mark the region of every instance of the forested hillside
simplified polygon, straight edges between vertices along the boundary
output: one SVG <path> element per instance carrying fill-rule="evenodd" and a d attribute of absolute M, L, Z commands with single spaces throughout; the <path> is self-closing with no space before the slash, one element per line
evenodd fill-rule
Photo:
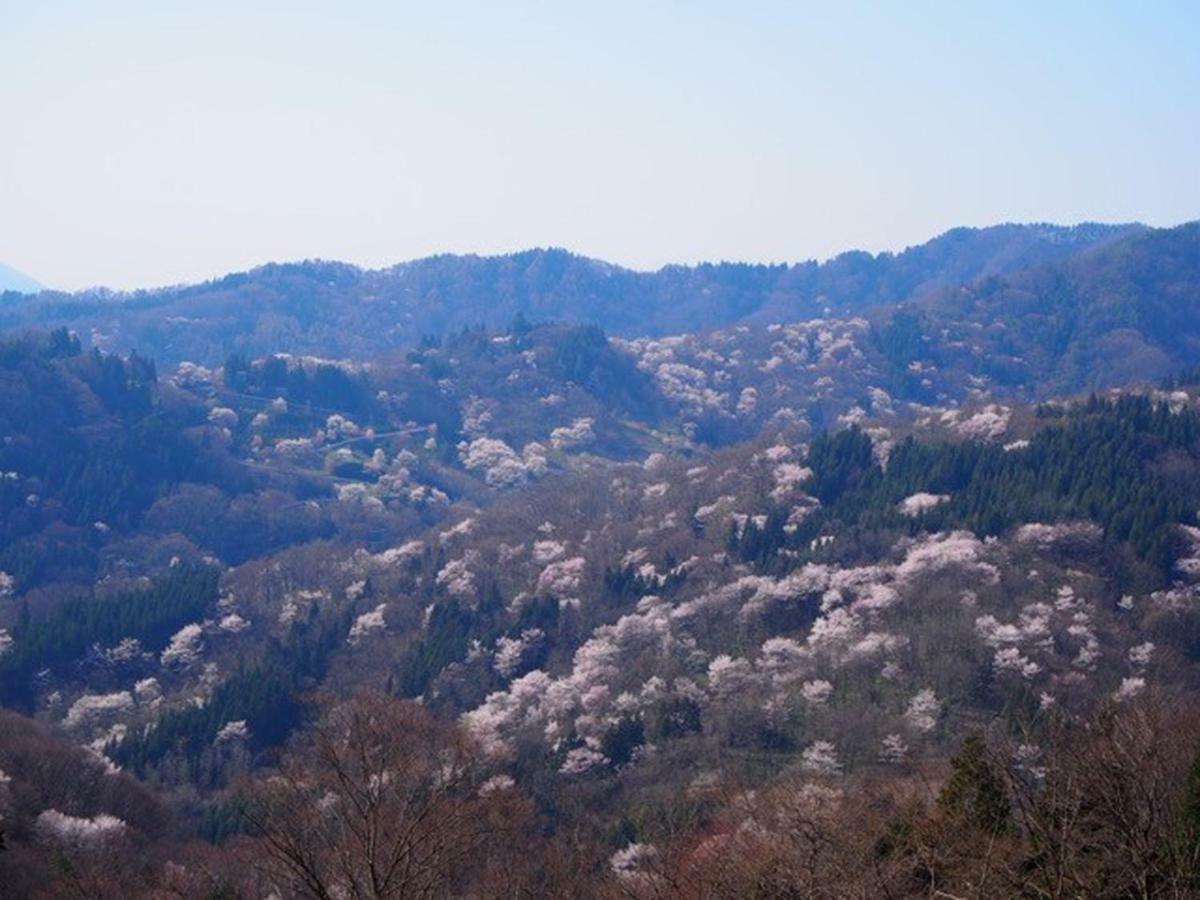
<path fill-rule="evenodd" d="M 1149 231 L 1054 262 L 990 279 L 931 301 L 923 310 L 930 329 L 947 328 L 941 337 L 949 347 L 961 341 L 976 358 L 990 358 L 1006 379 L 1031 384 L 1043 395 L 1123 385 L 1133 380 L 1156 380 L 1192 362 L 1200 345 L 1198 312 L 1200 301 L 1200 222 L 1171 229 Z"/>
<path fill-rule="evenodd" d="M 434 260 L 384 274 L 325 264 L 270 268 L 197 288 L 127 297 L 45 296 L 3 314 L 65 323 L 0 340 L 0 885 L 26 897 L 452 896 L 493 897 L 1192 897 L 1200 890 L 1200 396 L 1195 338 L 1197 227 L 961 230 L 895 257 L 845 256 L 819 267 L 702 267 L 641 276 L 551 252 L 501 260 Z M 332 309 L 381 282 L 422 287 L 411 321 L 393 311 L 334 321 Z M 120 341 L 150 337 L 145 355 L 87 346 L 101 301 L 121 310 Z M 491 326 L 467 325 L 463 296 L 492 297 Z M 279 333 L 259 329 L 278 302 L 296 319 Z M 596 326 L 591 311 L 625 303 L 630 318 Z M 207 322 L 174 331 L 185 307 Z"/>
<path fill-rule="evenodd" d="M 256 357 L 276 352 L 363 359 L 411 346 L 424 336 L 478 326 L 503 327 L 520 314 L 533 321 L 565 320 L 599 325 L 612 335 L 653 336 L 693 331 L 745 320 L 794 321 L 828 315 L 844 316 L 872 306 L 896 302 L 983 277 L 1008 273 L 1140 232 L 1141 227 L 1089 225 L 1072 227 L 1006 225 L 983 229 L 958 229 L 898 254 L 847 253 L 826 262 L 770 266 L 727 263 L 667 267 L 654 273 L 636 272 L 559 250 L 536 250 L 499 257 L 439 256 L 372 271 L 332 262 L 274 264 L 197 285 L 122 295 L 100 290 L 71 295 L 49 291 L 32 297 L 8 293 L 0 304 L 0 329 L 74 327 L 86 341 L 108 350 L 139 350 L 167 366 L 186 360 L 207 365 L 219 364 L 233 351 Z"/>

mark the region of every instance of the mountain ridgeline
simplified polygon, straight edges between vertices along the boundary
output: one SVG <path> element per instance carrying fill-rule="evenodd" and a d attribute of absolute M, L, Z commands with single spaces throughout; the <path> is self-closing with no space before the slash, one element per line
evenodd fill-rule
<path fill-rule="evenodd" d="M 961 228 L 897 255 L 855 253 L 797 266 L 705 265 L 640 274 L 550 249 L 492 258 L 440 256 L 374 272 L 322 261 L 271 266 L 194 286 L 128 294 L 3 294 L 0 316 L 0 895 L 90 898 L 436 896 L 690 900 L 694 897 L 1200 897 L 1200 223 L 1168 229 L 1102 225 Z"/>
<path fill-rule="evenodd" d="M 473 326 L 500 327 L 520 314 L 533 321 L 562 320 L 595 324 L 617 336 L 655 336 L 695 331 L 746 321 L 788 321 L 847 315 L 1053 262 L 1146 232 L 1143 226 L 1086 224 L 1077 226 L 1003 225 L 980 229 L 960 228 L 899 253 L 847 252 L 828 261 L 781 265 L 723 263 L 666 267 L 656 272 L 637 272 L 551 248 L 492 257 L 442 255 L 372 271 L 332 261 L 273 264 L 196 285 L 122 294 L 99 290 L 74 294 L 6 295 L 0 306 L 0 329 L 70 327 L 103 349 L 141 352 L 167 365 L 187 360 L 211 366 L 235 351 L 252 357 L 281 352 L 341 358 L 370 358 L 414 345 L 421 337 Z"/>
<path fill-rule="evenodd" d="M 24 294 L 36 293 L 45 289 L 42 285 L 26 274 L 0 262 L 0 295 L 9 292 Z"/>

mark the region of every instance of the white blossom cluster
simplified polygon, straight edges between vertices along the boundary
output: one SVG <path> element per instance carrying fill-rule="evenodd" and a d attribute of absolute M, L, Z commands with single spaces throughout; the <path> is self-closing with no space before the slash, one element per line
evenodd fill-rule
<path fill-rule="evenodd" d="M 219 406 L 215 406 L 209 410 L 207 418 L 209 422 L 223 428 L 232 429 L 237 427 L 239 419 L 238 415 L 235 410 L 227 407 Z"/>
<path fill-rule="evenodd" d="M 472 517 L 468 517 L 460 521 L 450 528 L 443 531 L 438 534 L 438 544 L 443 547 L 459 538 L 465 538 L 471 534 L 475 529 L 478 523 L 476 518 Z"/>
<path fill-rule="evenodd" d="M 689 647 L 673 638 L 668 615 L 663 607 L 654 607 L 646 612 L 626 615 L 612 625 L 598 627 L 591 638 L 575 651 L 571 673 L 555 679 L 539 669 L 518 678 L 506 690 L 490 694 L 482 706 L 464 716 L 465 723 L 491 754 L 505 753 L 511 738 L 524 729 L 532 729 L 552 747 L 573 736 L 584 742 L 567 760 L 570 771 L 583 771 L 597 764 L 602 737 L 624 716 L 635 715 L 647 705 L 665 695 L 668 686 L 657 676 L 639 679 L 646 666 L 656 667 Z"/>
<path fill-rule="evenodd" d="M 102 813 L 91 817 L 79 817 L 66 814 L 54 809 L 47 809 L 40 813 L 35 822 L 35 831 L 44 840 L 77 849 L 104 843 L 124 833 L 127 827 L 124 821 L 114 816 Z"/>
<path fill-rule="evenodd" d="M 1144 678 L 1139 676 L 1130 676 L 1123 679 L 1114 694 L 1115 699 L 1119 701 L 1129 700 L 1141 693 L 1146 688 L 1146 682 Z"/>
<path fill-rule="evenodd" d="M 187 388 L 204 387 L 212 384 L 213 376 L 211 369 L 189 361 L 181 361 L 177 366 L 172 379 L 176 384 Z"/>
<path fill-rule="evenodd" d="M 472 437 L 481 437 L 485 435 L 488 427 L 492 422 L 493 418 L 492 403 L 473 394 L 464 403 L 461 409 L 464 433 Z"/>
<path fill-rule="evenodd" d="M 824 776 L 834 776 L 840 774 L 842 770 L 842 765 L 837 755 L 836 747 L 832 742 L 820 740 L 814 742 L 801 753 L 801 768 L 805 771 L 815 775 Z"/>
<path fill-rule="evenodd" d="M 758 405 L 758 392 L 756 388 L 752 387 L 745 387 L 740 392 L 735 409 L 738 415 L 744 417 L 752 415 L 755 411 Z"/>
<path fill-rule="evenodd" d="M 775 468 L 772 473 L 775 486 L 771 493 L 771 497 L 776 500 L 783 500 L 799 488 L 806 481 L 812 477 L 813 473 L 811 469 L 792 462 L 781 462 Z"/>
<path fill-rule="evenodd" d="M 576 775 L 581 775 L 594 769 L 607 765 L 609 761 L 603 754 L 589 746 L 582 746 L 571 749 L 567 754 L 559 770 L 560 774 L 569 776 Z"/>
<path fill-rule="evenodd" d="M 1001 437 L 1007 430 L 1011 420 L 1012 412 L 1008 407 L 996 404 L 989 404 L 964 419 L 960 410 L 950 410 L 942 414 L 942 421 L 961 437 L 969 440 L 992 441 Z"/>
<path fill-rule="evenodd" d="M 358 437 L 364 434 L 363 429 L 356 423 L 341 414 L 332 414 L 327 417 L 324 430 L 324 439 L 330 442 L 335 442 Z"/>
<path fill-rule="evenodd" d="M 658 385 L 663 394 L 679 403 L 684 408 L 698 412 L 708 408 L 721 408 L 729 401 L 729 395 L 710 386 L 708 374 L 702 369 L 679 362 L 664 362 L 650 369 Z"/>
<path fill-rule="evenodd" d="M 550 436 L 551 445 L 556 449 L 564 449 L 580 447 L 594 442 L 596 437 L 593 429 L 594 418 L 576 418 L 571 425 L 553 429 Z"/>
<path fill-rule="evenodd" d="M 219 620 L 218 624 L 218 628 L 223 631 L 230 633 L 238 633 L 250 628 L 250 622 L 236 612 L 230 612 Z"/>
<path fill-rule="evenodd" d="M 703 334 L 617 342 L 637 358 L 639 367 L 654 377 L 661 392 L 692 414 L 715 411 L 732 418 L 758 417 L 801 422 L 804 418 L 788 402 L 801 405 L 828 400 L 835 381 L 827 376 L 814 377 L 818 372 L 838 367 L 841 383 L 860 374 L 858 367 L 847 369 L 865 358 L 858 341 L 869 325 L 862 319 L 839 320 L 821 319 L 787 324 L 775 323 L 765 329 L 740 326 Z M 877 416 L 895 413 L 894 400 L 878 386 L 861 384 Z M 860 375 L 865 378 L 869 371 L 863 367 Z M 803 371 L 805 378 L 794 377 Z"/>
<path fill-rule="evenodd" d="M 810 562 L 779 578 L 748 574 L 737 566 L 726 569 L 698 557 L 688 564 L 704 575 L 690 577 L 684 597 L 669 602 L 654 596 L 642 598 L 637 611 L 597 630 L 577 651 L 570 673 L 556 678 L 538 670 L 517 678 L 465 717 L 465 722 L 491 752 L 504 754 L 519 734 L 541 738 L 549 748 L 564 746 L 563 774 L 582 774 L 604 764 L 602 737 L 624 717 L 640 715 L 654 699 L 676 697 L 703 705 L 758 705 L 770 718 L 804 708 L 819 709 L 835 702 L 834 680 L 827 673 L 842 666 L 874 666 L 882 679 L 897 679 L 903 671 L 898 653 L 909 646 L 906 638 L 883 627 L 895 607 L 921 595 L 926 578 L 949 570 L 986 588 L 997 582 L 1005 550 L 960 530 L 902 540 L 896 547 L 894 561 L 853 568 Z M 743 658 L 716 649 L 703 651 L 692 634 L 721 634 L 718 621 L 754 621 L 773 606 L 809 605 L 817 615 L 806 636 L 768 638 L 756 653 Z M 1011 627 L 981 613 L 976 631 L 998 651 L 997 666 L 1014 668 L 1021 677 L 1032 677 L 1040 666 L 1023 653 L 1042 650 L 1049 637 L 1050 604 L 1029 603 Z M 547 537 L 533 542 L 533 560 L 543 568 L 536 578 L 536 591 L 569 597 L 580 589 L 588 558 L 570 555 L 565 541 Z M 943 704 L 931 688 L 922 688 L 896 713 L 918 735 L 935 729 Z M 530 634 L 498 640 L 491 660 L 498 673 L 506 677 L 518 671 Z M 615 558 L 652 581 L 663 578 L 647 559 L 648 547 L 635 545 Z M 907 746 L 899 736 L 885 748 L 887 757 L 899 762 L 907 753 Z M 841 770 L 835 754 L 829 765 L 812 762 L 813 771 L 835 773 Z M 777 466 L 787 458 L 783 449 L 774 457 Z M 722 571 L 733 577 L 721 584 Z"/>
<path fill-rule="evenodd" d="M 112 665 L 118 665 L 133 662 L 139 660 L 152 660 L 153 656 L 144 650 L 140 640 L 129 636 L 118 641 L 114 646 L 102 649 L 97 645 L 93 645 L 93 651 L 98 653 L 105 663 Z"/>
<path fill-rule="evenodd" d="M 163 651 L 160 657 L 161 664 L 165 667 L 185 668 L 194 664 L 199 660 L 203 651 L 203 626 L 199 623 L 192 623 L 181 628 L 172 637 L 168 645 Z"/>
<path fill-rule="evenodd" d="M 545 565 L 562 557 L 566 551 L 566 544 L 556 540 L 544 540 L 533 543 L 532 558 L 534 562 L 540 565 Z"/>
<path fill-rule="evenodd" d="M 535 442 L 527 444 L 520 455 L 503 440 L 487 437 L 479 437 L 459 445 L 459 457 L 466 469 L 483 472 L 486 483 L 490 486 L 499 488 L 512 487 L 544 474 L 548 467 L 544 446 Z"/>
<path fill-rule="evenodd" d="M 932 730 L 936 725 L 942 706 L 933 690 L 927 688 L 919 691 L 910 701 L 904 715 L 905 719 L 911 727 L 920 732 L 927 732 Z"/>
<path fill-rule="evenodd" d="M 451 597 L 470 598 L 475 594 L 476 584 L 472 567 L 477 557 L 476 551 L 471 550 L 461 557 L 446 564 L 436 576 L 436 583 L 443 588 Z"/>
<path fill-rule="evenodd" d="M 133 708 L 135 702 L 132 694 L 128 691 L 119 691 L 106 694 L 84 694 L 77 699 L 69 709 L 63 723 L 66 728 L 74 728 L 91 723 L 97 719 L 115 715 Z"/>
<path fill-rule="evenodd" d="M 1041 548 L 1049 548 L 1063 541 L 1074 540 L 1092 543 L 1099 541 L 1103 534 L 1102 529 L 1094 523 L 1084 521 L 1049 524 L 1039 523 L 1028 523 L 1019 527 L 1016 532 L 1017 542 L 1036 545 Z"/>
<path fill-rule="evenodd" d="M 610 858 L 609 863 L 612 870 L 618 877 L 627 878 L 640 874 L 657 856 L 657 849 L 652 845 L 644 843 L 631 843 L 616 852 Z"/>
<path fill-rule="evenodd" d="M 507 678 L 512 676 L 520 666 L 523 659 L 527 652 L 541 642 L 544 638 L 544 632 L 537 628 L 524 629 L 518 637 L 511 637 L 503 636 L 497 640 L 493 663 L 496 672 L 503 677 Z"/>
<path fill-rule="evenodd" d="M 233 720 L 225 723 L 219 730 L 214 739 L 214 743 L 221 744 L 247 740 L 249 736 L 249 729 L 246 720 Z"/>
<path fill-rule="evenodd" d="M 902 763 L 908 756 L 909 748 L 907 744 L 899 733 L 892 733 L 885 736 L 881 744 L 879 755 L 880 762 L 892 764 Z"/>
<path fill-rule="evenodd" d="M 373 609 L 358 616 L 352 625 L 347 638 L 347 642 L 352 645 L 357 645 L 367 636 L 375 632 L 384 630 L 386 626 L 385 614 L 387 603 L 381 603 Z"/>
<path fill-rule="evenodd" d="M 992 563 L 984 560 L 985 550 L 983 543 L 971 533 L 965 530 L 926 536 L 910 546 L 903 561 L 896 569 L 897 580 L 905 581 L 952 567 L 961 568 L 994 583 L 999 577 L 999 569 Z"/>
<path fill-rule="evenodd" d="M 286 626 L 308 611 L 315 604 L 332 599 L 327 591 L 318 589 L 299 589 L 288 593 L 284 596 L 278 619 L 279 624 Z"/>
<path fill-rule="evenodd" d="M 943 494 L 935 494 L 923 492 L 918 492 L 907 497 L 898 505 L 898 509 L 901 514 L 910 517 L 917 517 L 926 511 L 950 500 L 950 496 Z"/>
<path fill-rule="evenodd" d="M 587 560 L 583 557 L 573 557 L 548 564 L 538 577 L 536 587 L 537 593 L 553 595 L 561 599 L 572 598 L 579 591 Z"/>
<path fill-rule="evenodd" d="M 424 550 L 425 544 L 419 540 L 411 540 L 401 545 L 387 549 L 369 557 L 369 564 L 382 569 L 389 569 L 397 567 L 414 558 L 420 557 Z"/>

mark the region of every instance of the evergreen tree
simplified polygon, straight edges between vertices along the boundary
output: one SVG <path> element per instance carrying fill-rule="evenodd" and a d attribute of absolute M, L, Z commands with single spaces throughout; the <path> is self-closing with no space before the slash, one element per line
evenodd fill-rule
<path fill-rule="evenodd" d="M 938 806 L 946 812 L 963 818 L 967 823 L 990 834 L 1004 833 L 1010 829 L 1010 798 L 1000 770 L 991 759 L 982 732 L 976 731 L 966 736 L 958 752 L 951 760 L 952 774 L 938 796 Z"/>

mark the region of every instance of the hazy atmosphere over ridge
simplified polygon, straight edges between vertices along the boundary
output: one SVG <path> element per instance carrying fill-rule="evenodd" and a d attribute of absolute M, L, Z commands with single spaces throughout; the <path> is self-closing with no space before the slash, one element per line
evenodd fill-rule
<path fill-rule="evenodd" d="M 1200 7 L 1194 1 L 817 3 L 297 0 L 0 0 L 0 456 L 0 900 L 1200 900 Z"/>
<path fill-rule="evenodd" d="M 1079 3 L 947 7 L 940 4 L 759 4 L 736 15 L 717 4 L 606 4 L 603 10 L 533 2 L 426 5 L 354 2 L 334 21 L 310 4 L 212 2 L 195 8 L 122 0 L 112 3 L 9 3 L 0 14 L 6 49 L 0 60 L 0 110 L 11 127 L 0 149 L 0 259 L 59 289 L 144 287 L 199 280 L 274 260 L 334 258 L 374 267 L 438 252 L 503 252 L 553 245 L 638 268 L 704 260 L 795 261 L 852 249 L 900 249 L 956 225 L 1016 221 L 1141 220 L 1167 226 L 1195 217 L 1200 207 L 1200 57 L 1193 50 L 1199 10 L 1192 2 L 1157 3 L 1145 8 Z"/>

